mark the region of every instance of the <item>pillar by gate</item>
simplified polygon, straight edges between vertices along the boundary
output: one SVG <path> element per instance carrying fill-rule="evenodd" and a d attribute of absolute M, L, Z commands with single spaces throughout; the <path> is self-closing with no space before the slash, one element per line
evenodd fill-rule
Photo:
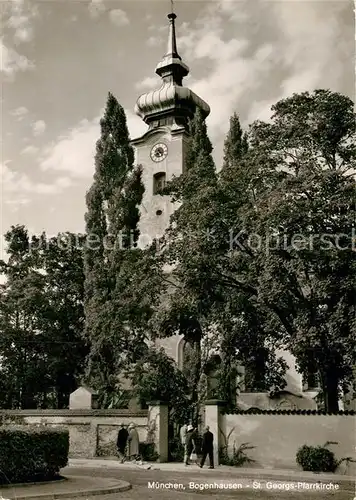
<path fill-rule="evenodd" d="M 205 426 L 209 426 L 210 430 L 213 434 L 214 438 L 214 463 L 219 466 L 219 452 L 220 448 L 224 445 L 223 441 L 222 432 L 224 432 L 224 419 L 222 414 L 222 410 L 226 404 L 224 401 L 218 400 L 207 400 L 205 403 Z"/>
<path fill-rule="evenodd" d="M 168 404 L 159 401 L 149 402 L 148 427 L 148 432 L 150 439 L 155 444 L 155 450 L 159 456 L 158 462 L 168 462 Z"/>

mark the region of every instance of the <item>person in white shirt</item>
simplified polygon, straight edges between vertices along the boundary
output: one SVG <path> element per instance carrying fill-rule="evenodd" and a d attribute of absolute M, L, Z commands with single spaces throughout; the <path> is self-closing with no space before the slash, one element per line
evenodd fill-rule
<path fill-rule="evenodd" d="M 184 447 L 185 445 L 187 430 L 187 424 L 185 424 L 181 427 L 180 432 L 180 437 L 181 443 Z"/>

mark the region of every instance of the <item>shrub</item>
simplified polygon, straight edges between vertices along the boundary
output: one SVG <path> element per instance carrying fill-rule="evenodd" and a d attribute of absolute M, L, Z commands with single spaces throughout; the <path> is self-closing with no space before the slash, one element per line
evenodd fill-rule
<path fill-rule="evenodd" d="M 233 448 L 231 457 L 229 454 L 229 444 L 230 438 L 235 428 L 234 426 L 230 431 L 227 436 L 219 426 L 219 430 L 223 438 L 225 444 L 219 449 L 219 460 L 220 464 L 224 465 L 241 467 L 243 465 L 255 462 L 255 460 L 250 458 L 246 454 L 246 450 L 254 449 L 254 446 L 249 446 L 249 443 L 242 443 L 237 449 L 234 442 Z"/>
<path fill-rule="evenodd" d="M 301 466 L 304 471 L 323 472 L 334 472 L 340 463 L 337 461 L 333 452 L 326 447 L 330 444 L 338 444 L 336 443 L 327 442 L 322 446 L 310 446 L 304 445 L 298 449 L 297 453 L 296 458 L 297 463 Z"/>
<path fill-rule="evenodd" d="M 232 453 L 231 457 L 228 452 L 228 447 L 227 445 L 220 448 L 219 453 L 219 463 L 222 465 L 241 467 L 247 464 L 255 462 L 255 460 L 247 456 L 245 452 L 247 450 L 255 448 L 254 446 L 248 446 L 249 443 L 242 443 L 237 449 L 234 444 Z"/>
<path fill-rule="evenodd" d="M 180 438 L 176 437 L 169 440 L 169 461 L 174 462 L 183 462 L 184 458 L 184 447 L 180 440 Z"/>
<path fill-rule="evenodd" d="M 187 381 L 183 374 L 177 367 L 174 361 L 168 357 L 163 349 L 158 350 L 152 349 L 147 352 L 136 364 L 132 376 L 132 384 L 135 389 L 134 393 L 140 400 L 148 402 L 157 400 L 164 401 L 169 405 L 171 422 L 183 422 L 187 421 L 189 415 L 191 404 L 187 395 L 188 390 Z"/>
<path fill-rule="evenodd" d="M 139 453 L 142 459 L 142 460 L 146 461 L 153 462 L 157 461 L 159 459 L 159 455 L 155 450 L 155 448 L 154 443 L 139 443 Z"/>
<path fill-rule="evenodd" d="M 0 484 L 20 483 L 50 480 L 56 478 L 60 469 L 66 466 L 68 461 L 69 441 L 69 434 L 67 430 L 61 430 L 45 427 L 27 427 L 6 427 L 0 428 Z"/>

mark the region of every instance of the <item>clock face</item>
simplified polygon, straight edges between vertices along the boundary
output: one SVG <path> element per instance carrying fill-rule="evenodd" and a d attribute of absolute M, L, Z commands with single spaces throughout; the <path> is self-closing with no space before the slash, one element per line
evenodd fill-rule
<path fill-rule="evenodd" d="M 167 157 L 168 153 L 168 148 L 166 144 L 162 143 L 158 143 L 152 147 L 150 155 L 152 160 L 155 162 L 159 162 L 164 160 Z"/>

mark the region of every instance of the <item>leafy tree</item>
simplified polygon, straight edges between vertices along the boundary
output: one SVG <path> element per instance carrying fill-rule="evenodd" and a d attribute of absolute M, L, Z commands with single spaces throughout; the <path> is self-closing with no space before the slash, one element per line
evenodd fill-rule
<path fill-rule="evenodd" d="M 211 248 L 210 255 L 214 262 L 214 289 L 224 289 L 246 311 L 246 305 L 241 304 L 245 296 L 257 312 L 252 318 L 258 318 L 268 335 L 263 340 L 275 348 L 285 346 L 295 355 L 301 372 L 305 374 L 311 362 L 317 367 L 326 410 L 337 411 L 340 388 L 352 380 L 352 367 L 355 362 L 355 255 L 352 249 L 352 230 L 355 218 L 355 186 L 352 174 L 355 170 L 355 122 L 352 102 L 344 96 L 324 90 L 318 90 L 313 93 L 304 93 L 279 102 L 273 107 L 274 115 L 271 124 L 256 122 L 251 126 L 249 134 L 249 151 L 240 161 L 239 176 L 228 166 L 221 179 L 221 192 L 218 205 L 213 211 L 220 216 L 215 221 L 215 248 Z"/>
<path fill-rule="evenodd" d="M 283 326 L 283 340 L 297 359 L 300 370 L 306 375 L 311 361 L 317 369 L 325 407 L 330 411 L 337 411 L 341 387 L 352 380 L 352 367 L 355 362 L 355 255 L 352 249 L 352 230 L 355 218 L 355 189 L 354 178 L 349 176 L 355 169 L 355 121 L 352 102 L 347 98 L 331 91 L 317 90 L 313 94 L 303 93 L 277 103 L 274 107 L 274 119 L 271 125 L 256 123 L 251 131 L 256 157 L 263 154 L 265 161 L 274 170 L 270 185 L 260 199 L 258 206 L 259 232 L 266 241 L 273 230 L 276 247 L 264 261 L 259 287 L 259 295 L 268 306 L 273 308 Z"/>
<path fill-rule="evenodd" d="M 48 239 L 43 234 L 37 249 L 33 244 L 31 251 L 35 253 L 45 277 L 46 286 L 44 291 L 47 301 L 46 306 L 41 311 L 39 326 L 42 332 L 41 340 L 47 347 L 48 356 L 46 369 L 49 373 L 53 373 L 53 389 L 56 395 L 56 406 L 61 409 L 68 406 L 69 396 L 77 387 L 84 372 L 86 356 L 88 355 L 88 346 L 83 336 L 84 326 L 84 270 L 83 253 L 85 238 L 83 234 L 75 234 L 66 232 Z"/>
<path fill-rule="evenodd" d="M 80 235 L 67 234 L 47 239 L 45 234 L 30 238 L 24 226 L 16 226 L 6 233 L 5 238 L 8 244 L 7 252 L 9 256 L 8 262 L 0 261 L 1 271 L 7 281 L 1 286 L 0 297 L 0 320 L 1 338 L 0 345 L 2 386 L 1 405 L 8 408 L 64 407 L 68 405 L 69 394 L 77 388 L 77 383 L 83 372 L 83 367 L 87 350 L 82 338 L 83 326 L 83 287 L 84 283 L 82 253 L 80 246 Z"/>
<path fill-rule="evenodd" d="M 212 147 L 207 135 L 205 122 L 198 113 L 191 125 L 191 143 L 187 154 L 186 167 L 182 175 L 169 184 L 166 191 L 181 204 L 172 217 L 165 236 L 167 243 L 161 255 L 164 263 L 173 264 L 173 269 L 166 279 L 168 283 L 164 307 L 158 310 L 157 330 L 161 336 L 170 336 L 177 332 L 185 336 L 185 364 L 184 373 L 187 377 L 192 399 L 195 405 L 195 418 L 198 418 L 200 403 L 208 396 L 204 376 L 209 370 L 212 355 L 218 351 L 223 359 L 218 372 L 219 386 L 215 396 L 227 400 L 232 408 L 236 403 L 236 379 L 238 363 L 254 365 L 252 371 L 256 372 L 256 359 L 262 350 L 268 360 L 267 373 L 264 366 L 260 384 L 281 388 L 285 384 L 283 377 L 285 365 L 273 355 L 274 348 L 265 349 L 267 327 L 264 314 L 251 299 L 251 293 L 248 288 L 231 293 L 230 281 L 226 283 L 221 272 L 229 261 L 229 233 L 223 231 L 226 226 L 225 217 L 234 217 L 237 208 L 243 205 L 246 195 L 246 187 L 243 180 L 237 190 L 233 191 L 229 182 L 229 176 L 236 180 L 236 163 L 230 155 L 231 161 L 225 165 L 224 175 L 217 175 L 211 155 Z M 229 133 L 230 150 L 235 152 L 232 142 L 235 134 Z"/>
<path fill-rule="evenodd" d="M 192 147 L 185 172 L 173 186 L 173 193 L 182 204 L 173 217 L 167 233 L 170 237 L 167 261 L 175 264 L 171 277 L 173 291 L 161 322 L 162 331 L 169 335 L 177 331 L 188 337 L 187 331 L 199 340 L 213 327 L 220 331 L 223 357 L 222 369 L 229 373 L 233 363 L 239 361 L 257 375 L 254 384 L 260 390 L 278 390 L 284 386 L 285 362 L 276 356 L 276 348 L 288 348 L 296 357 L 299 369 L 304 375 L 312 362 L 317 368 L 325 406 L 328 411 L 337 411 L 339 391 L 350 383 L 355 362 L 355 256 L 352 250 L 352 232 L 355 216 L 355 140 L 355 122 L 352 104 L 348 98 L 326 90 L 318 90 L 311 94 L 305 92 L 275 104 L 272 124 L 254 122 L 249 131 L 249 149 L 236 161 L 226 161 L 221 175 L 199 175 L 209 171 L 209 159 L 204 164 L 202 152 L 198 160 L 198 146 Z M 228 376 L 221 373 L 222 390 L 229 395 Z M 304 241 L 296 244 L 295 235 Z M 193 377 L 194 388 L 198 379 Z M 197 355 L 196 368 L 200 361 Z"/>
<path fill-rule="evenodd" d="M 183 424 L 191 417 L 191 413 L 188 384 L 186 379 L 183 374 L 176 366 L 173 360 L 169 358 L 163 349 L 150 349 L 139 361 L 134 367 L 132 375 L 133 386 L 135 387 L 135 392 L 139 398 L 147 403 L 154 401 L 162 401 L 168 403 L 170 412 L 170 417 L 172 421 L 178 424 Z"/>

